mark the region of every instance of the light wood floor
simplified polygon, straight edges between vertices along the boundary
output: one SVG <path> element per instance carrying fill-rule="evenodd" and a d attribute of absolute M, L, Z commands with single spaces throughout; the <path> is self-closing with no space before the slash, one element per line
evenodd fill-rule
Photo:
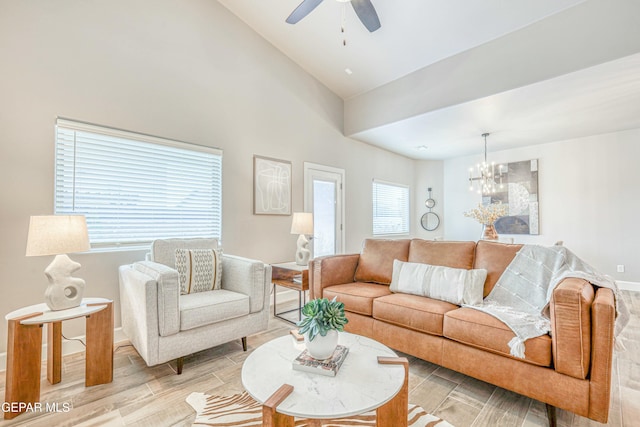
<path fill-rule="evenodd" d="M 109 384 L 84 388 L 84 353 L 64 357 L 62 382 L 54 386 L 50 385 L 43 376 L 41 388 L 41 402 L 58 403 L 61 410 L 66 403 L 74 408 L 68 413 L 25 413 L 10 421 L 0 421 L 0 426 L 18 425 L 41 426 L 115 426 L 128 425 L 151 426 L 190 426 L 196 415 L 184 399 L 193 391 L 224 395 L 242 392 L 240 374 L 243 361 L 253 349 L 265 342 L 288 333 L 291 325 L 272 317 L 268 331 L 248 338 L 249 352 L 243 352 L 239 340 L 186 357 L 183 374 L 179 376 L 175 374 L 175 362 L 148 368 L 131 346 L 122 346 L 116 349 L 114 360 L 114 381 Z M 410 402 L 418 405 L 458 427 L 473 426 L 490 426 L 521 427 L 547 426 L 545 406 L 541 403 L 410 356 Z M 622 294 L 632 313 L 632 320 L 623 333 L 623 341 L 628 351 L 616 353 L 614 360 L 614 372 L 609 426 L 640 426 L 640 293 L 624 292 Z M 604 426 L 559 409 L 558 418 L 559 426 Z M 4 372 L 0 372 L 0 385 L 4 402 Z"/>

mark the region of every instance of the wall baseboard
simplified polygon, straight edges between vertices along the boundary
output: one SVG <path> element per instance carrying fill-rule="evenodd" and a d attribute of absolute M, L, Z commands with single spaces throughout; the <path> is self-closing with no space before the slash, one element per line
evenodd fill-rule
<path fill-rule="evenodd" d="M 616 281 L 620 290 L 626 290 L 631 291 L 640 292 L 640 282 L 620 281 Z"/>
<path fill-rule="evenodd" d="M 64 356 L 85 351 L 85 346 L 78 342 L 77 340 L 84 340 L 86 336 L 82 336 L 74 337 L 67 340 L 63 339 L 62 346 L 62 355 Z M 114 349 L 117 343 L 124 341 L 129 341 L 122 331 L 121 327 L 119 327 L 114 329 Z M 0 353 L 0 371 L 6 371 L 6 360 L 7 356 L 6 352 Z M 42 359 L 44 362 L 47 358 L 47 344 L 44 344 L 42 350 Z"/>

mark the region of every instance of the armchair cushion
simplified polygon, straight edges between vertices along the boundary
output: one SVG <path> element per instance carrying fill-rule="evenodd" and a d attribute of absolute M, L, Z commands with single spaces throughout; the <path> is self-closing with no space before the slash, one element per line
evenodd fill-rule
<path fill-rule="evenodd" d="M 175 265 L 179 275 L 179 279 L 181 294 L 187 294 L 214 290 L 220 289 L 222 273 L 221 251 L 213 249 L 191 249 L 177 248 L 175 251 Z"/>
<path fill-rule="evenodd" d="M 154 241 L 151 246 L 151 261 L 163 264 L 172 268 L 175 268 L 175 250 L 179 248 L 186 249 L 218 249 L 218 241 L 214 238 L 195 238 L 191 239 L 159 239 Z"/>
<path fill-rule="evenodd" d="M 249 315 L 250 308 L 249 297 L 243 294 L 231 291 L 221 289 L 216 290 L 185 295 L 181 295 L 180 300 L 180 330 L 183 331 L 238 317 Z"/>

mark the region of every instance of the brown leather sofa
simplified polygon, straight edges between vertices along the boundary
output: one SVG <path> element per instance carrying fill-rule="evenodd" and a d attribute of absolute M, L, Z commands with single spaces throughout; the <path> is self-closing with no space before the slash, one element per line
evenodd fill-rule
<path fill-rule="evenodd" d="M 488 273 L 484 288 L 484 297 L 488 294 L 522 245 L 482 241 L 477 242 L 367 239 L 360 254 L 339 255 L 317 258 L 310 262 L 310 284 L 311 298 L 336 298 L 345 304 L 348 320 L 347 331 L 373 338 L 394 349 L 546 403 L 551 423 L 555 422 L 555 406 L 603 423 L 607 423 L 610 399 L 615 311 L 614 296 L 610 289 L 593 287 L 589 282 L 574 278 L 564 279 L 554 291 L 551 303 L 551 334 L 526 341 L 526 357 L 522 359 L 510 356 L 508 343 L 515 335 L 505 324 L 489 314 L 426 297 L 391 292 L 388 287 L 391 282 L 394 259 L 458 268 L 486 269 Z"/>

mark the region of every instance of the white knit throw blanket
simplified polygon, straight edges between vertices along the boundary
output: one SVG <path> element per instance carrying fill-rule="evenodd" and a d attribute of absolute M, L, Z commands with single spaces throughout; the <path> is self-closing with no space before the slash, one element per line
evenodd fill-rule
<path fill-rule="evenodd" d="M 613 289 L 616 303 L 616 314 L 615 335 L 617 336 L 629 320 L 629 312 L 624 303 L 618 296 L 618 288 L 616 282 L 610 276 L 599 273 L 563 246 L 544 247 L 535 245 L 524 245 L 516 255 L 501 276 L 493 289 L 480 305 L 466 306 L 490 314 L 505 323 L 516 335 L 509 343 L 511 356 L 525 358 L 525 340 L 549 333 L 551 329 L 548 306 L 554 289 L 564 278 L 571 277 L 581 278 L 597 286 Z"/>

